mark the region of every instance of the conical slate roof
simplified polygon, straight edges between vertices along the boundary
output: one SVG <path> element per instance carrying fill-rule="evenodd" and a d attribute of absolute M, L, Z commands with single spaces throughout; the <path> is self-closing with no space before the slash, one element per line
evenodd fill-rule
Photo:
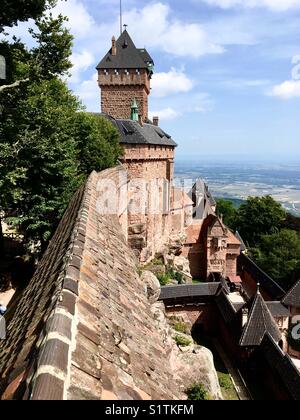
<path fill-rule="evenodd" d="M 137 49 L 130 36 L 125 29 L 122 34 L 116 42 L 116 55 L 112 55 L 112 48 L 100 62 L 97 67 L 98 70 L 105 69 L 148 69 L 150 65 L 154 64 L 152 59 L 146 49 Z"/>
<path fill-rule="evenodd" d="M 271 314 L 261 294 L 258 292 L 255 298 L 250 311 L 248 321 L 243 331 L 242 336 L 240 341 L 240 345 L 246 347 L 259 346 L 262 342 L 262 340 L 267 332 L 277 343 L 281 338 L 281 334 L 275 320 Z"/>
<path fill-rule="evenodd" d="M 291 289 L 282 300 L 282 303 L 287 306 L 291 306 L 295 307 L 300 308 L 300 279 Z"/>

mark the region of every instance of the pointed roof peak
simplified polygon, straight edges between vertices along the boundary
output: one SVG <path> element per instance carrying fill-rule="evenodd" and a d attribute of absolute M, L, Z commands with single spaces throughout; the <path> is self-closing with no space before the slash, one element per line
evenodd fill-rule
<path fill-rule="evenodd" d="M 145 49 L 138 49 L 135 45 L 127 30 L 125 28 L 120 36 L 116 41 L 116 54 L 113 54 L 112 48 L 108 52 L 98 65 L 96 69 L 133 69 L 149 69 L 149 64 L 154 64 L 152 59 L 148 53 Z"/>
<path fill-rule="evenodd" d="M 298 280 L 295 284 L 287 293 L 284 297 L 282 301 L 283 304 L 287 306 L 292 306 L 298 308 L 300 308 L 300 280 Z"/>
<path fill-rule="evenodd" d="M 253 301 L 253 303 L 249 315 L 248 321 L 244 328 L 240 342 L 240 345 L 246 347 L 259 346 L 261 343 L 266 333 L 269 333 L 272 338 L 277 342 L 281 339 L 281 332 L 280 332 L 276 322 L 271 313 L 259 290 L 258 291 Z"/>

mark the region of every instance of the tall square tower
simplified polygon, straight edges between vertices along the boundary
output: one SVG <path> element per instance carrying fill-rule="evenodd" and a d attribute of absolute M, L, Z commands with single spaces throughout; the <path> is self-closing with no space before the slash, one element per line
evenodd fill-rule
<path fill-rule="evenodd" d="M 150 93 L 150 82 L 154 69 L 154 63 L 146 49 L 137 49 L 131 38 L 125 29 L 118 40 L 112 37 L 112 46 L 109 51 L 97 66 L 98 74 L 98 82 L 101 89 L 101 104 L 102 112 L 107 114 L 117 119 L 130 119 L 131 115 L 131 106 L 134 99 L 137 101 L 139 111 L 143 121 L 146 121 L 148 117 L 148 97 Z"/>

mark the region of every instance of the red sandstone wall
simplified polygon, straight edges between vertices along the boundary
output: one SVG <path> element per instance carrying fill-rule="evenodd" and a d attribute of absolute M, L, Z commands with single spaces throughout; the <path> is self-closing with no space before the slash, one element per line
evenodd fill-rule
<path fill-rule="evenodd" d="M 124 155 L 122 159 L 123 164 L 130 174 L 131 182 L 132 201 L 129 208 L 128 227 L 128 242 L 142 262 L 146 262 L 158 252 L 162 252 L 164 247 L 168 242 L 170 234 L 170 187 L 167 181 L 172 182 L 174 162 L 174 148 L 162 146 L 146 145 L 130 145 L 125 147 Z M 145 206 L 139 205 L 145 201 Z M 137 205 L 140 210 L 137 213 Z"/>
<path fill-rule="evenodd" d="M 148 96 L 150 92 L 150 79 L 146 70 L 140 70 L 138 73 L 135 69 L 131 69 L 127 72 L 125 70 L 120 70 L 116 73 L 112 68 L 106 72 L 101 70 L 98 75 L 98 82 L 101 89 L 101 103 L 102 111 L 116 118 L 130 119 L 132 100 L 136 98 L 139 108 L 139 112 L 142 116 L 144 120 L 148 117 Z"/>
<path fill-rule="evenodd" d="M 148 95 L 146 91 L 143 86 L 102 86 L 101 91 L 101 111 L 115 118 L 126 119 L 131 119 L 131 107 L 134 97 L 137 101 L 139 109 L 139 112 L 142 116 L 144 121 L 148 116 Z"/>

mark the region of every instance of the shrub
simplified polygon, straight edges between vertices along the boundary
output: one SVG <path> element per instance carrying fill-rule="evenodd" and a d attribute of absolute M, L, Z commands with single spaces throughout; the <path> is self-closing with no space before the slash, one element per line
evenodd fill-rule
<path fill-rule="evenodd" d="M 220 387 L 226 390 L 230 390 L 233 389 L 233 385 L 229 375 L 224 373 L 219 373 L 218 376 Z"/>
<path fill-rule="evenodd" d="M 156 276 L 158 279 L 161 285 L 161 286 L 165 286 L 169 283 L 170 279 L 169 275 L 166 273 L 158 273 Z"/>
<path fill-rule="evenodd" d="M 211 400 L 211 398 L 209 394 L 204 385 L 200 383 L 196 383 L 187 390 L 186 393 L 188 397 L 188 400 L 195 400 L 193 401 L 202 400 Z"/>
<path fill-rule="evenodd" d="M 183 333 L 186 333 L 187 332 L 187 328 L 186 324 L 180 321 L 179 321 L 175 323 L 174 326 L 175 331 Z"/>
<path fill-rule="evenodd" d="M 192 344 L 192 341 L 191 340 L 185 337 L 178 335 L 176 335 L 174 339 L 177 345 L 180 346 L 185 347 L 190 346 L 188 345 Z"/>
<path fill-rule="evenodd" d="M 177 282 L 178 280 L 178 284 L 183 284 L 184 277 L 182 273 L 178 272 L 176 272 L 174 277 Z"/>

